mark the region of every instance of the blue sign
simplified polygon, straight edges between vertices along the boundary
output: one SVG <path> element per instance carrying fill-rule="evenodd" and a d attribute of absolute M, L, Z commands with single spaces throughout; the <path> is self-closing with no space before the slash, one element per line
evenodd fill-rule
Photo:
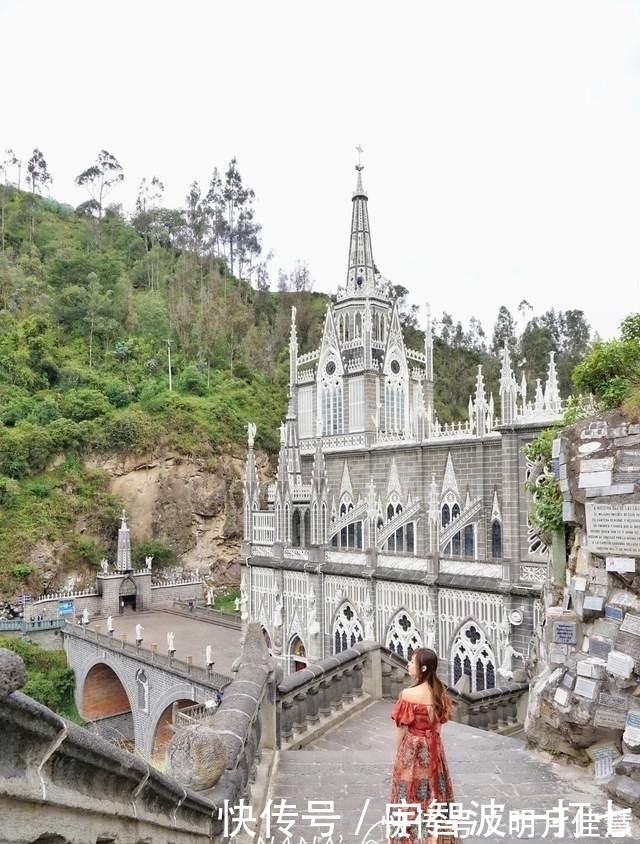
<path fill-rule="evenodd" d="M 58 616 L 67 615 L 74 615 L 74 600 L 62 600 L 58 602 Z"/>

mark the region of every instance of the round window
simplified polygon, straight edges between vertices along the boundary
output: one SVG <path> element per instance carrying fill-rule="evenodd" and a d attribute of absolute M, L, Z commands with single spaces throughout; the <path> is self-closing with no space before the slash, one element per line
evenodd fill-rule
<path fill-rule="evenodd" d="M 392 360 L 390 365 L 391 369 L 391 370 L 394 374 L 398 374 L 400 370 L 400 365 L 398 361 L 394 359 L 395 360 Z"/>
<path fill-rule="evenodd" d="M 326 364 L 325 369 L 326 373 L 330 376 L 334 374 L 336 370 L 336 365 L 334 361 L 333 360 L 329 360 Z"/>

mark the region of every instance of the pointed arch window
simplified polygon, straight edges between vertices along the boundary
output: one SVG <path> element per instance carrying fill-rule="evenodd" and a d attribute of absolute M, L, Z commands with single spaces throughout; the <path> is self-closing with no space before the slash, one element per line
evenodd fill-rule
<path fill-rule="evenodd" d="M 502 558 L 502 527 L 500 521 L 494 518 L 491 525 L 491 551 L 493 560 Z"/>
<path fill-rule="evenodd" d="M 473 622 L 468 622 L 461 628 L 452 645 L 452 684 L 457 683 L 464 674 L 468 677 L 470 692 L 477 692 L 496 687 L 496 663 L 493 651 L 480 627 Z"/>
<path fill-rule="evenodd" d="M 297 547 L 301 547 L 302 543 L 301 530 L 301 515 L 299 510 L 295 509 L 293 513 L 292 522 L 292 546 Z"/>
<path fill-rule="evenodd" d="M 386 647 L 394 653 L 404 659 L 409 660 L 416 649 L 423 646 L 422 638 L 411 615 L 402 609 L 396 614 L 392 620 L 388 630 L 385 642 Z"/>
<path fill-rule="evenodd" d="M 330 382 L 326 381 L 322 382 L 320 388 L 320 400 L 322 419 L 322 432 L 323 436 L 329 436 L 343 433 L 343 386 L 341 380 L 335 380 Z"/>
<path fill-rule="evenodd" d="M 334 653 L 339 653 L 351 647 L 357 642 L 363 641 L 364 637 L 364 633 L 362 625 L 350 602 L 345 601 L 340 607 L 336 616 L 333 627 L 333 631 Z"/>
<path fill-rule="evenodd" d="M 474 525 L 469 523 L 464 530 L 464 555 L 470 557 L 475 557 L 475 538 Z"/>
<path fill-rule="evenodd" d="M 451 520 L 451 512 L 448 504 L 444 503 L 441 510 L 441 526 L 444 527 L 448 526 Z"/>

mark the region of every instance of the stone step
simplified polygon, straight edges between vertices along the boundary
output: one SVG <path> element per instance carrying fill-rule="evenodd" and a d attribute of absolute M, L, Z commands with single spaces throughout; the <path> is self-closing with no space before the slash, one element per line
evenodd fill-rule
<path fill-rule="evenodd" d="M 553 840 L 559 828 L 553 822 L 567 808 L 562 838 L 603 842 L 628 842 L 640 840 L 640 824 L 637 818 L 630 818 L 628 835 L 613 835 L 605 819 L 592 822 L 589 835 L 574 824 L 607 809 L 607 796 L 593 781 L 593 772 L 557 762 L 550 756 L 528 749 L 522 738 L 502 736 L 452 722 L 442 729 L 457 801 L 477 825 L 464 840 L 470 844 Z M 329 844 L 320 835 L 327 827 L 314 827 L 310 818 L 300 817 L 308 811 L 308 801 L 332 801 L 334 814 L 339 815 L 330 838 L 355 844 L 387 842 L 387 831 L 382 823 L 389 792 L 394 743 L 389 700 L 374 703 L 305 749 L 279 753 L 270 784 L 269 797 L 273 803 L 285 799 L 298 813 L 292 832 L 292 842 L 312 842 Z M 275 825 L 269 830 L 276 844 L 285 840 Z M 526 812 L 534 812 L 536 816 L 528 829 L 523 818 Z M 487 818 L 492 811 L 497 818 L 493 825 Z M 510 818 L 519 821 L 520 826 L 510 827 Z M 266 840 L 264 824 L 259 833 Z"/>

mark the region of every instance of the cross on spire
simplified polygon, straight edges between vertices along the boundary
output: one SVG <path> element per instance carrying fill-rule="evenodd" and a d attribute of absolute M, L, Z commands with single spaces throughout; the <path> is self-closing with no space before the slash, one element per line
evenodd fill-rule
<path fill-rule="evenodd" d="M 361 162 L 361 156 L 364 151 L 360 144 L 355 147 L 355 148 L 358 154 L 358 164 L 356 165 L 356 169 L 358 170 L 362 170 L 363 166 Z"/>

